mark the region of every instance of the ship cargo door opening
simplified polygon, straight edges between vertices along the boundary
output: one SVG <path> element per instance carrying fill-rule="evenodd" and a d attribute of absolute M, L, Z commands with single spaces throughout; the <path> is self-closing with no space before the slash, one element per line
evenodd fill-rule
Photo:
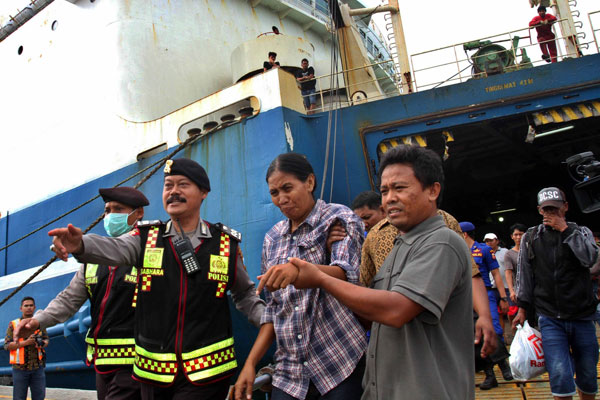
<path fill-rule="evenodd" d="M 444 169 L 446 179 L 441 208 L 451 213 L 460 221 L 465 220 L 473 222 L 477 228 L 477 240 L 481 240 L 485 232 L 495 232 L 508 246 L 512 245 L 509 236 L 509 227 L 517 222 L 530 226 L 540 223 L 542 219 L 537 212 L 536 194 L 543 187 L 556 186 L 565 190 L 569 204 L 567 219 L 587 226 L 594 231 L 600 231 L 600 211 L 583 214 L 574 197 L 572 188 L 577 182 L 571 178 L 565 160 L 571 156 L 588 151 L 594 152 L 596 160 L 600 161 L 600 117 L 581 118 L 561 123 L 546 124 L 535 127 L 538 136 L 530 144 L 525 141 L 530 125 L 534 125 L 533 116 L 521 114 L 509 117 L 456 126 L 441 130 L 384 140 L 378 147 L 378 157 L 385 149 L 403 142 L 424 145 L 441 155 L 445 154 Z"/>

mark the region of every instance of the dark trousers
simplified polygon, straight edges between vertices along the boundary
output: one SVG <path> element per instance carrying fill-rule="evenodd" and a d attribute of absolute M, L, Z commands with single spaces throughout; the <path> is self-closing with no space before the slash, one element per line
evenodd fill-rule
<path fill-rule="evenodd" d="M 365 356 L 363 356 L 350 376 L 349 376 L 336 387 L 325 394 L 321 395 L 312 382 L 310 382 L 308 391 L 305 400 L 360 400 L 363 391 L 362 386 L 362 380 L 365 369 Z M 273 386 L 271 397 L 272 400 L 296 400 L 296 399 L 283 391 Z"/>
<path fill-rule="evenodd" d="M 33 370 L 21 370 L 13 368 L 12 372 L 13 380 L 13 400 L 26 400 L 28 387 L 30 389 L 32 400 L 43 400 L 45 396 L 46 383 L 45 378 L 45 370 L 43 366 Z"/>
<path fill-rule="evenodd" d="M 96 372 L 96 382 L 97 396 L 98 400 L 141 400 L 140 382 L 134 380 L 132 376 L 132 368 L 122 368 L 115 371 L 104 373 Z"/>
<path fill-rule="evenodd" d="M 141 385 L 142 400 L 225 400 L 227 396 L 229 387 L 229 378 L 224 379 L 213 383 L 201 386 L 192 384 L 184 375 L 183 373 L 179 372 L 176 377 L 172 385 L 168 387 L 161 387 L 142 382 Z"/>

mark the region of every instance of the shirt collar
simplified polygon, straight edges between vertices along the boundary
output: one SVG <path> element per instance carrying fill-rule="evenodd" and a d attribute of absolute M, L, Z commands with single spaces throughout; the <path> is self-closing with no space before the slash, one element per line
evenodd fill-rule
<path fill-rule="evenodd" d="M 208 227 L 208 224 L 200 218 L 197 226 L 193 235 L 195 238 L 202 239 L 211 238 L 212 236 Z M 167 223 L 165 232 L 164 237 L 169 237 L 178 236 L 178 234 L 174 227 L 170 219 Z"/>
<path fill-rule="evenodd" d="M 408 232 L 403 235 L 398 235 L 396 238 L 396 242 L 401 241 L 405 242 L 409 245 L 413 244 L 414 242 L 422 236 L 441 227 L 445 226 L 442 216 L 436 214 L 436 215 L 429 218 L 423 221 L 414 227 Z"/>
<path fill-rule="evenodd" d="M 305 224 L 309 226 L 311 230 L 318 225 L 322 214 L 322 210 L 326 203 L 323 200 L 317 199 L 313 208 L 305 220 L 299 225 L 297 229 L 298 229 Z M 292 222 L 288 217 L 287 223 L 283 225 L 280 234 L 283 235 L 291 233 L 291 226 Z"/>

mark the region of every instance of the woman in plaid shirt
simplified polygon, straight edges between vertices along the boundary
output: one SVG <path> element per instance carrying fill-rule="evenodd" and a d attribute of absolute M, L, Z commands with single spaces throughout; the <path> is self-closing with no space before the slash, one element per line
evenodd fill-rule
<path fill-rule="evenodd" d="M 269 167 L 266 176 L 272 201 L 286 217 L 267 232 L 263 245 L 259 292 L 264 286 L 267 306 L 262 316 L 259 334 L 236 383 L 235 399 L 250 399 L 256 366 L 274 340 L 278 343 L 275 355 L 276 368 L 273 380 L 272 400 L 293 399 L 360 399 L 362 392 L 361 383 L 364 370 L 364 355 L 367 345 L 365 331 L 352 312 L 325 291 L 318 289 L 297 290 L 292 285 L 298 274 L 297 268 L 287 261 L 289 257 L 297 257 L 318 265 L 325 273 L 358 284 L 361 247 L 364 239 L 364 227 L 361 220 L 346 206 L 326 203 L 313 197 L 316 186 L 316 179 L 311 165 L 303 155 L 292 153 L 278 155 Z M 329 228 L 337 221 L 341 222 L 348 234 L 343 240 L 333 243 L 330 254 L 325 247 Z"/>

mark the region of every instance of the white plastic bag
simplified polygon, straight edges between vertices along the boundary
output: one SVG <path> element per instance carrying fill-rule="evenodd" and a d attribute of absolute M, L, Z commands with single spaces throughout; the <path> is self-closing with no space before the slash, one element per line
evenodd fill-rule
<path fill-rule="evenodd" d="M 518 325 L 517 330 L 510 348 L 510 352 L 509 363 L 513 377 L 517 380 L 529 380 L 546 372 L 545 361 L 540 332 L 535 329 L 531 328 L 526 320 L 523 326 Z"/>

